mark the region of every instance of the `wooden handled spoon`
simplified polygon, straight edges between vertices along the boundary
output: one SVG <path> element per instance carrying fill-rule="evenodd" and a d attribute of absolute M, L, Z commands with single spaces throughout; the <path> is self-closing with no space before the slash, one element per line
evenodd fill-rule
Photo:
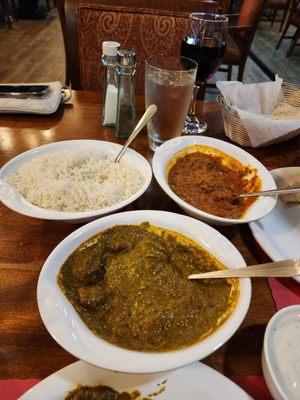
<path fill-rule="evenodd" d="M 204 273 L 196 274 L 189 275 L 188 279 L 197 279 L 220 278 L 242 278 L 265 277 L 292 277 L 300 275 L 300 259 L 295 259 L 293 260 L 287 260 L 256 265 L 244 267 L 242 268 L 221 270 Z"/>

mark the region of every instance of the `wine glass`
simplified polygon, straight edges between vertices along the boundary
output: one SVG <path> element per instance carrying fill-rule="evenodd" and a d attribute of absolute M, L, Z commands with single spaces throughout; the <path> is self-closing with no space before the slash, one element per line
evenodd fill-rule
<path fill-rule="evenodd" d="M 181 56 L 187 57 L 194 60 L 198 63 L 198 67 L 195 86 L 188 114 L 186 118 L 183 133 L 190 134 L 199 134 L 205 132 L 207 125 L 205 122 L 199 121 L 195 114 L 195 109 L 197 94 L 199 89 L 218 69 L 222 62 L 225 51 L 228 26 L 228 18 L 222 15 L 205 13 L 192 13 L 189 17 L 186 31 L 181 46 Z"/>

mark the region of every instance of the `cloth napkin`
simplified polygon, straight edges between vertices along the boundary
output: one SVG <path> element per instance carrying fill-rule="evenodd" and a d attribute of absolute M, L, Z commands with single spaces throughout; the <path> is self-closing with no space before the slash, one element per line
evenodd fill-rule
<path fill-rule="evenodd" d="M 54 82 L 26 84 L 23 86 L 36 85 L 50 85 L 50 91 L 46 97 L 39 99 L 29 98 L 25 99 L 7 98 L 0 98 L 0 113 L 19 113 L 42 114 L 49 114 L 54 113 L 57 109 L 60 103 L 61 99 L 61 91 L 62 87 L 61 82 L 58 81 Z"/>
<path fill-rule="evenodd" d="M 276 105 L 283 100 L 282 86 L 283 80 L 276 75 L 275 82 L 267 82 L 256 84 L 246 84 L 236 81 L 219 81 L 215 84 L 221 92 L 225 99 L 226 104 L 237 111 L 244 125 L 250 140 L 253 147 L 258 147 L 296 130 L 300 128 L 300 119 L 285 120 L 273 119 L 271 115 Z"/>

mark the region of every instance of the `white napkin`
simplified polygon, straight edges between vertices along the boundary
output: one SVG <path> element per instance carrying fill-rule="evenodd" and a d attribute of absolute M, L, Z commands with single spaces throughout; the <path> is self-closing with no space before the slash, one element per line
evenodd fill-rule
<path fill-rule="evenodd" d="M 42 114 L 49 114 L 54 113 L 57 109 L 60 103 L 61 99 L 61 91 L 62 87 L 61 82 L 57 81 L 55 82 L 24 84 L 25 85 L 50 85 L 50 91 L 46 97 L 41 99 L 36 99 L 30 98 L 26 99 L 6 98 L 0 98 L 0 113 L 19 113 Z"/>
<path fill-rule="evenodd" d="M 227 105 L 231 107 L 237 111 L 247 131 L 250 140 L 253 147 L 258 147 L 290 132 L 292 132 L 300 128 L 300 120 L 295 119 L 291 120 L 283 120 L 273 119 L 271 115 L 278 103 L 283 100 L 283 94 L 281 88 L 283 80 L 276 75 L 275 82 L 267 82 L 256 84 L 246 84 L 236 81 L 218 81 L 216 85 L 224 97 Z"/>

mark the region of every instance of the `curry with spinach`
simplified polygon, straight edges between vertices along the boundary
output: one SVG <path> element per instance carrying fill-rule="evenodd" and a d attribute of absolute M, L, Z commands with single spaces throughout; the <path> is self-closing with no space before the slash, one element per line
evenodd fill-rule
<path fill-rule="evenodd" d="M 238 280 L 187 280 L 190 274 L 225 268 L 220 262 L 190 239 L 178 233 L 144 223 L 140 225 L 118 225 L 101 232 L 84 243 L 70 255 L 61 268 L 58 277 L 59 285 L 82 319 L 92 332 L 111 343 L 127 349 L 152 352 L 168 351 L 186 347 L 204 338 L 220 326 L 232 313 L 238 298 Z"/>
<path fill-rule="evenodd" d="M 132 395 L 126 392 L 120 393 L 111 388 L 107 386 L 101 385 L 96 386 L 80 386 L 70 392 L 64 400 L 133 400 L 139 398 L 139 392 L 136 392 Z"/>

